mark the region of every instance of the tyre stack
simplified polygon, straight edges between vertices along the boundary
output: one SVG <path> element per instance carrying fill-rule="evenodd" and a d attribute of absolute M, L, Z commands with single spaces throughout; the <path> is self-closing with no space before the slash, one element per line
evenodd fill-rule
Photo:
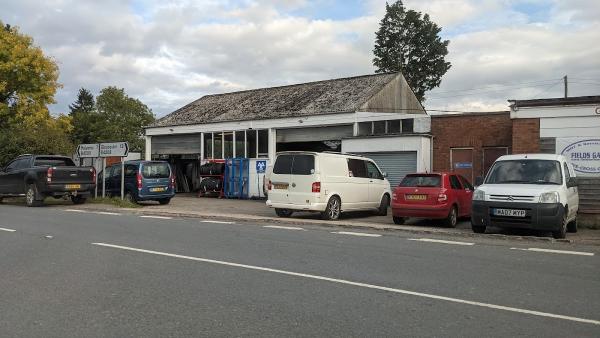
<path fill-rule="evenodd" d="M 213 162 L 209 162 L 198 167 L 198 172 L 201 178 L 199 185 L 199 195 L 203 196 L 212 195 L 216 195 L 221 196 L 223 189 L 223 176 L 225 168 L 224 163 Z"/>

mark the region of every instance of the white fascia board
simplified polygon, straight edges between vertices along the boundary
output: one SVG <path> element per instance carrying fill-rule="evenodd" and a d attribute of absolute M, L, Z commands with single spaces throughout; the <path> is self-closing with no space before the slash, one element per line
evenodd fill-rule
<path fill-rule="evenodd" d="M 356 112 L 356 122 L 380 121 L 385 120 L 407 119 L 414 118 L 414 119 L 419 118 L 430 118 L 430 116 L 426 114 L 406 114 L 394 112 L 395 113 L 375 112 Z"/>
<path fill-rule="evenodd" d="M 599 116 L 596 112 L 600 105 L 596 104 L 588 104 L 584 105 L 562 106 L 549 106 L 527 107 L 520 107 L 515 110 L 512 106 L 510 114 L 511 119 L 524 118 L 542 118 L 565 117 L 590 116 Z"/>

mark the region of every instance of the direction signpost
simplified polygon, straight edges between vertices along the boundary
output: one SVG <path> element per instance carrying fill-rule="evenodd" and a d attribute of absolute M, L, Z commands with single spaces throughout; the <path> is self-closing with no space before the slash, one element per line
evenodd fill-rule
<path fill-rule="evenodd" d="M 121 199 L 124 199 L 124 158 L 127 157 L 129 150 L 128 142 L 113 142 L 111 143 L 87 144 L 80 144 L 77 148 L 77 154 L 79 158 L 94 158 L 92 159 L 102 158 L 102 197 L 105 197 L 105 181 L 106 161 L 106 157 L 121 157 Z M 96 198 L 98 194 L 97 189 L 97 185 L 96 183 L 95 194 Z"/>

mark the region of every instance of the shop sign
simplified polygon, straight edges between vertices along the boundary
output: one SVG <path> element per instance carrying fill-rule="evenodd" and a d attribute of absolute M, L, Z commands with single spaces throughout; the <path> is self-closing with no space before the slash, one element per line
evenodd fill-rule
<path fill-rule="evenodd" d="M 257 161 L 256 162 L 256 172 L 260 174 L 261 173 L 265 173 L 267 165 L 266 162 L 267 161 L 261 160 Z"/>
<path fill-rule="evenodd" d="M 600 138 L 591 139 L 579 138 L 557 138 L 556 142 L 558 151 L 567 158 L 568 161 L 572 164 L 575 171 L 583 176 L 596 175 L 600 175 Z"/>
<path fill-rule="evenodd" d="M 455 169 L 468 169 L 472 168 L 472 163 L 470 162 L 456 162 L 455 165 Z"/>

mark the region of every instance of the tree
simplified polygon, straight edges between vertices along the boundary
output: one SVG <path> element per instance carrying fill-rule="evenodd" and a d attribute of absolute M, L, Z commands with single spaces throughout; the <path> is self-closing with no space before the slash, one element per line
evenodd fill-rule
<path fill-rule="evenodd" d="M 73 104 L 69 105 L 70 111 L 69 115 L 72 119 L 73 132 L 72 133 L 72 139 L 75 144 L 86 143 L 94 143 L 94 127 L 97 122 L 97 117 L 96 106 L 93 94 L 88 90 L 84 88 L 81 88 L 78 93 L 77 99 Z"/>
<path fill-rule="evenodd" d="M 386 2 L 386 14 L 380 23 L 380 27 L 376 35 L 373 64 L 377 68 L 375 73 L 396 72 L 401 71 L 420 102 L 423 102 L 425 92 L 440 85 L 442 76 L 450 69 L 451 63 L 445 61 L 445 57 L 448 53 L 448 40 L 442 41 L 439 35 L 441 28 L 431 21 L 428 14 L 422 14 L 413 10 L 406 10 L 402 2 L 398 0 L 391 5 Z"/>
<path fill-rule="evenodd" d="M 130 150 L 143 151 L 145 143 L 143 138 L 144 132 L 143 127 L 153 122 L 155 118 L 151 110 L 147 106 L 137 99 L 127 96 L 124 90 L 110 85 L 109 87 L 102 89 L 96 100 L 96 105 L 98 113 L 98 119 L 94 126 L 94 138 L 95 142 L 129 141 Z"/>

